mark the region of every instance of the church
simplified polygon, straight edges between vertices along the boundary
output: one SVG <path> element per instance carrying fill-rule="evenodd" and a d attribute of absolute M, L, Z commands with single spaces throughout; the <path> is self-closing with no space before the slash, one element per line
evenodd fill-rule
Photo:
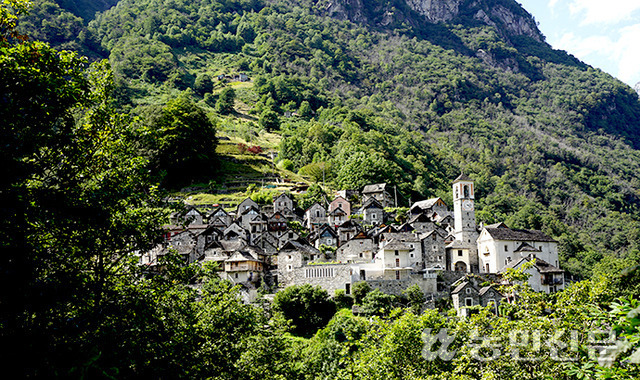
<path fill-rule="evenodd" d="M 554 292 L 564 288 L 564 271 L 559 268 L 558 249 L 558 242 L 541 231 L 535 230 L 511 229 L 503 223 L 484 226 L 478 229 L 475 222 L 474 201 L 474 180 L 463 174 L 453 181 L 452 189 L 454 208 L 454 227 L 446 246 L 447 262 L 447 269 L 451 271 L 486 274 L 491 273 L 501 273 L 510 268 L 518 268 L 526 262 L 533 261 L 534 266 L 526 271 L 530 274 L 529 283 L 535 291 Z"/>

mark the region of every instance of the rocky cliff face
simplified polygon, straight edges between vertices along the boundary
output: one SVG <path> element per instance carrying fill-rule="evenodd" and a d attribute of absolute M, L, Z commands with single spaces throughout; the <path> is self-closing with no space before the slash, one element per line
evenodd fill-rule
<path fill-rule="evenodd" d="M 406 0 L 407 4 L 412 9 L 432 22 L 439 22 L 452 20 L 454 18 L 459 14 L 459 8 L 463 0 Z"/>
<path fill-rule="evenodd" d="M 374 24 L 380 26 L 386 26 L 396 22 L 412 25 L 419 25 L 419 18 L 431 23 L 457 23 L 465 20 L 473 20 L 496 28 L 503 37 L 508 40 L 510 36 L 528 36 L 539 42 L 543 42 L 544 38 L 539 30 L 533 17 L 514 0 L 394 0 L 385 2 L 373 0 L 326 0 L 323 7 L 328 15 L 340 19 L 348 19 L 355 22 Z"/>

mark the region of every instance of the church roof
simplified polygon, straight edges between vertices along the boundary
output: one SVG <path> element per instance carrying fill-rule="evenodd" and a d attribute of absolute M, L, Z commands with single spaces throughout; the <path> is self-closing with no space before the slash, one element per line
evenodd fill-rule
<path fill-rule="evenodd" d="M 491 228 L 485 227 L 485 229 L 490 235 L 493 239 L 497 240 L 520 241 L 527 241 L 550 242 L 556 242 L 554 239 L 545 234 L 541 231 L 535 230 L 512 229 L 503 227 L 499 228 Z"/>
<path fill-rule="evenodd" d="M 462 173 L 461 175 L 456 178 L 453 182 L 454 183 L 456 183 L 462 181 L 474 181 L 471 178 L 466 175 L 467 174 Z"/>

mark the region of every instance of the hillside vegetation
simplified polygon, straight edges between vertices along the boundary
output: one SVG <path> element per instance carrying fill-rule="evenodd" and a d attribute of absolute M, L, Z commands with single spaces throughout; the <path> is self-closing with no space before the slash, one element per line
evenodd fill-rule
<path fill-rule="evenodd" d="M 534 26 L 531 16 L 513 0 L 463 2 L 457 15 L 446 22 L 432 23 L 401 1 L 359 3 L 353 8 L 340 1 L 333 3 L 301 1 L 123 0 L 85 25 L 54 3 L 37 1 L 25 29 L 56 44 L 108 57 L 117 79 L 120 109 L 139 114 L 147 105 L 162 104 L 184 91 L 212 114 L 220 93 L 231 84 L 217 79 L 217 75 L 247 74 L 251 80 L 235 91 L 235 111 L 218 119 L 234 128 L 218 128 L 227 136 L 257 136 L 270 129 L 282 136 L 278 159 L 288 168 L 318 182 L 320 171 L 333 188 L 359 188 L 368 182 L 395 182 L 408 200 L 436 195 L 447 199 L 449 182 L 463 170 L 478 182 L 478 222 L 491 223 L 502 220 L 514 228 L 541 228 L 561 242 L 562 265 L 573 273 L 588 276 L 592 265 L 605 257 L 637 257 L 640 235 L 639 189 L 640 103 L 635 91 L 607 74 L 586 65 L 564 52 L 551 49 L 535 26 L 517 34 L 488 11 L 496 6 Z M 62 32 L 54 35 L 34 30 L 35 19 L 50 17 Z M 473 17 L 482 8 L 492 16 L 494 27 Z"/>

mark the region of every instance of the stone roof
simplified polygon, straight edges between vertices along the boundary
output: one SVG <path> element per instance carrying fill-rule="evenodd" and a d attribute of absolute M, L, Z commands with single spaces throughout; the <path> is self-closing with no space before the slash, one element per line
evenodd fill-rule
<path fill-rule="evenodd" d="M 380 202 L 379 202 L 374 198 L 370 198 L 367 202 L 367 203 L 363 205 L 361 209 L 363 210 L 372 208 L 379 209 L 384 209 L 384 208 Z"/>
<path fill-rule="evenodd" d="M 249 261 L 262 262 L 251 255 L 251 253 L 244 251 L 237 251 L 228 259 L 224 261 L 227 262 L 238 262 Z"/>
<path fill-rule="evenodd" d="M 496 223 L 484 226 L 486 228 L 508 228 L 507 225 L 502 222 L 498 222 L 500 223 Z"/>
<path fill-rule="evenodd" d="M 514 252 L 540 252 L 540 250 L 536 248 L 525 242 L 523 242 L 518 246 Z"/>
<path fill-rule="evenodd" d="M 383 237 L 384 239 L 389 241 L 394 240 L 405 242 L 419 242 L 419 238 L 413 233 L 409 232 L 386 232 L 388 233 L 384 233 Z"/>
<path fill-rule="evenodd" d="M 490 286 L 486 286 L 480 289 L 479 294 L 480 296 L 484 296 L 485 293 L 491 289 L 496 292 L 496 294 L 502 297 L 504 297 L 501 293 L 494 288 L 493 285 L 488 285 Z"/>
<path fill-rule="evenodd" d="M 315 202 L 305 210 L 305 213 L 313 208 L 317 206 L 318 207 L 322 208 L 326 213 L 326 208 L 317 202 Z"/>
<path fill-rule="evenodd" d="M 466 281 L 462 281 L 451 293 L 451 294 L 455 294 L 460 292 L 468 285 L 475 290 L 476 290 L 474 286 L 469 283 L 471 282 Z"/>
<path fill-rule="evenodd" d="M 381 183 L 379 184 L 366 185 L 362 192 L 363 194 L 367 193 L 371 193 L 380 192 L 384 191 L 386 187 L 386 183 Z"/>
<path fill-rule="evenodd" d="M 358 223 L 355 220 L 351 219 L 346 220 L 346 221 L 339 225 L 339 228 L 354 228 L 359 227 Z"/>
<path fill-rule="evenodd" d="M 445 247 L 445 248 L 452 249 L 460 248 L 463 249 L 471 249 L 472 247 L 472 243 L 467 242 L 458 240 L 454 240 Z"/>
<path fill-rule="evenodd" d="M 429 237 L 433 234 L 436 234 L 440 236 L 440 237 L 444 237 L 444 235 L 439 231 L 434 229 L 434 230 L 424 233 L 419 235 L 419 239 L 422 240 Z"/>
<path fill-rule="evenodd" d="M 395 239 L 390 239 L 387 244 L 384 245 L 383 249 L 386 250 L 411 250 L 411 247 L 403 242 Z"/>
<path fill-rule="evenodd" d="M 432 198 L 426 200 L 415 202 L 411 207 L 411 209 L 418 207 L 422 209 L 431 209 L 438 201 L 442 201 L 443 202 L 441 198 Z"/>
<path fill-rule="evenodd" d="M 485 229 L 490 235 L 493 239 L 498 240 L 521 241 L 528 241 L 551 242 L 556 242 L 554 239 L 545 234 L 541 231 L 535 230 L 528 230 L 512 229 L 503 227 L 499 228 L 491 228 L 485 227 Z"/>
<path fill-rule="evenodd" d="M 454 183 L 456 183 L 462 181 L 474 181 L 470 177 L 463 173 L 461 175 L 456 178 L 453 182 Z"/>
<path fill-rule="evenodd" d="M 298 240 L 290 240 L 280 249 L 283 250 L 296 250 L 302 252 L 308 252 L 306 253 L 316 254 L 320 253 L 320 251 L 314 247 L 305 242 L 300 239 L 296 239 Z"/>
<path fill-rule="evenodd" d="M 242 240 L 220 240 L 219 242 L 223 249 L 223 250 L 228 252 L 233 251 L 237 251 L 245 247 L 246 243 Z"/>
<path fill-rule="evenodd" d="M 408 222 L 409 224 L 413 224 L 417 222 L 425 223 L 432 222 L 431 218 L 428 216 L 422 213 L 421 213 L 412 217 Z"/>
<path fill-rule="evenodd" d="M 564 273 L 564 270 L 558 268 L 543 260 L 539 258 L 535 258 L 535 262 L 534 266 L 540 274 L 547 273 Z M 506 265 L 500 272 L 504 272 L 507 268 L 511 268 L 516 269 L 521 263 L 525 262 L 529 262 L 531 259 L 527 257 L 524 257 L 519 260 L 513 261 Z"/>
<path fill-rule="evenodd" d="M 541 274 L 542 273 L 562 273 L 565 271 L 541 259 L 537 258 L 536 259 L 535 267 L 537 267 Z"/>
<path fill-rule="evenodd" d="M 329 215 L 338 215 L 342 214 L 343 215 L 347 215 L 346 211 L 344 210 L 339 206 L 338 207 L 334 209 L 330 212 L 329 211 Z"/>

